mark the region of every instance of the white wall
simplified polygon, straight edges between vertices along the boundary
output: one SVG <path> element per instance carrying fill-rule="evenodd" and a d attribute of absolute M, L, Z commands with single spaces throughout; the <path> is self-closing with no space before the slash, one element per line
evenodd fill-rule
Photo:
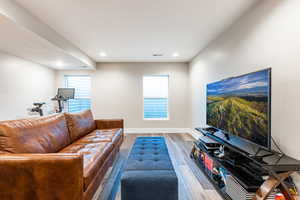
<path fill-rule="evenodd" d="M 96 118 L 124 118 L 126 128 L 130 128 L 132 132 L 137 128 L 160 128 L 161 131 L 164 128 L 189 128 L 188 117 L 188 65 L 185 63 L 98 63 L 96 71 L 59 71 L 57 77 L 58 87 L 63 87 L 63 75 L 68 74 L 91 74 L 92 78 L 92 109 Z M 156 75 L 159 74 L 165 74 L 170 75 L 169 90 L 169 104 L 170 120 L 155 121 L 149 120 L 143 120 L 143 98 L 142 81 L 143 75 Z"/>
<path fill-rule="evenodd" d="M 55 74 L 54 70 L 52 70 L 43 66 L 3 53 L 0 52 L 0 120 L 7 120 L 28 117 L 28 113 L 27 109 L 32 107 L 33 102 L 47 102 L 49 106 L 46 112 L 51 109 L 51 103 L 50 99 L 54 96 Z"/>
<path fill-rule="evenodd" d="M 207 83 L 219 80 L 227 77 L 239 75 L 268 67 L 272 67 L 272 134 L 284 152 L 296 158 L 300 159 L 300 150 L 299 146 L 300 136 L 299 132 L 300 116 L 300 108 L 299 104 L 300 94 L 300 33 L 300 22 L 299 18 L 300 0 L 294 0 L 276 1 L 274 0 L 265 0 L 260 2 L 228 30 L 213 42 L 194 59 L 190 64 L 189 73 L 190 79 L 191 110 L 192 114 L 191 127 L 205 126 L 206 106 L 205 88 Z"/>

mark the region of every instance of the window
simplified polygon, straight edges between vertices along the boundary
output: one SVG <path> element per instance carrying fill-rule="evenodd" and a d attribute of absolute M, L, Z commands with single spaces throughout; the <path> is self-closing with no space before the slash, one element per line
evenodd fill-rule
<path fill-rule="evenodd" d="M 169 118 L 168 107 L 168 94 L 169 76 L 167 75 L 158 75 L 156 76 L 144 76 L 143 79 L 143 90 L 144 112 L 144 119 L 148 120 L 166 120 Z"/>
<path fill-rule="evenodd" d="M 67 75 L 66 77 L 65 75 L 65 87 L 68 88 L 75 88 L 75 99 L 70 99 L 68 102 L 68 112 L 75 113 L 73 112 L 78 112 L 92 108 L 91 107 L 91 77 L 82 75 L 83 76 L 71 76 Z"/>

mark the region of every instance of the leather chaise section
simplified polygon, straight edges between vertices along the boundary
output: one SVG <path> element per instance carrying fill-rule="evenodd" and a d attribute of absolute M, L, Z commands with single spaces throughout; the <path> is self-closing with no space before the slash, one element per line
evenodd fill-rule
<path fill-rule="evenodd" d="M 122 129 L 107 129 L 105 130 L 95 130 L 89 134 L 76 141 L 75 143 L 89 143 L 106 142 L 112 142 L 116 146 L 121 139 L 122 137 Z"/>
<path fill-rule="evenodd" d="M 0 200 L 52 200 L 56 199 L 67 200 L 81 200 L 83 195 L 83 161 L 81 156 L 77 154 L 60 154 L 57 153 L 53 154 L 11 154 L 1 155 L 0 164 Z"/>
<path fill-rule="evenodd" d="M 112 143 L 102 142 L 98 143 L 92 143 L 72 144 L 61 151 L 60 153 L 77 153 L 83 156 L 83 170 L 84 184 L 84 188 L 85 190 L 93 179 L 97 172 L 102 166 L 105 160 L 113 150 L 113 147 Z"/>
<path fill-rule="evenodd" d="M 88 200 L 92 199 L 93 195 L 97 190 L 100 184 L 104 177 L 110 166 L 112 166 L 114 160 L 116 155 L 116 149 L 114 149 L 112 153 L 111 153 L 109 157 L 107 157 L 102 166 L 97 172 L 97 173 L 94 177 L 92 181 L 85 190 L 84 193 L 84 200 Z"/>
<path fill-rule="evenodd" d="M 123 131 L 123 129 L 103 129 L 105 130 L 101 130 L 101 134 L 106 136 L 110 137 L 113 143 L 116 144 L 119 142 L 122 137 Z"/>

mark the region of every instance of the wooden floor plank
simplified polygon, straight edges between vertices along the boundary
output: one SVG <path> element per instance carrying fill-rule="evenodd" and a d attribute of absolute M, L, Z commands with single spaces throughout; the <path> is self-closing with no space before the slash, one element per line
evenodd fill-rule
<path fill-rule="evenodd" d="M 220 200 L 222 199 L 219 195 L 214 189 L 202 172 L 198 169 L 194 162 L 189 158 L 189 154 L 194 140 L 190 135 L 186 134 L 172 133 L 168 134 L 164 133 L 160 134 L 127 134 L 123 143 L 121 147 L 120 152 L 110 172 L 106 175 L 104 180 L 102 184 L 99 188 L 93 200 L 121 200 L 120 183 L 120 178 L 124 164 L 127 158 L 131 148 L 134 142 L 136 137 L 141 136 L 163 136 L 165 137 L 169 152 L 175 170 L 179 180 L 179 200 Z"/>

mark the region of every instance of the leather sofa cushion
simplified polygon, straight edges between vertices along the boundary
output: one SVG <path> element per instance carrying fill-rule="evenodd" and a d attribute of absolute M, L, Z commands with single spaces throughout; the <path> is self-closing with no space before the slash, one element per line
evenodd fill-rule
<path fill-rule="evenodd" d="M 86 135 L 96 129 L 96 124 L 93 117 L 91 110 L 87 110 L 80 113 L 73 114 L 69 113 L 65 113 L 65 115 L 67 122 L 71 139 L 72 142 Z"/>
<path fill-rule="evenodd" d="M 76 141 L 75 143 L 89 143 L 106 142 L 111 142 L 114 144 L 118 144 L 118 143 L 122 137 L 122 129 L 106 129 L 104 130 L 95 130 L 89 134 Z"/>
<path fill-rule="evenodd" d="M 70 140 L 67 126 L 66 121 L 64 115 L 59 114 L 50 116 L 26 119 L 7 121 L 0 122 L 0 152 L 5 153 L 53 153 L 57 152 L 65 147 L 70 144 Z"/>
<path fill-rule="evenodd" d="M 84 178 L 84 189 L 85 191 L 94 178 L 99 170 L 100 170 L 105 160 L 113 150 L 113 144 L 109 142 L 100 142 L 98 143 L 84 143 L 78 144 L 80 143 L 74 143 L 72 144 L 60 151 L 60 153 L 78 153 L 82 155 L 83 155 L 83 160 L 84 164 L 83 168 Z"/>
<path fill-rule="evenodd" d="M 103 129 L 102 131 L 101 129 L 101 134 L 110 137 L 113 143 L 113 144 L 117 144 L 120 140 L 122 138 L 123 130 L 124 129 Z"/>

